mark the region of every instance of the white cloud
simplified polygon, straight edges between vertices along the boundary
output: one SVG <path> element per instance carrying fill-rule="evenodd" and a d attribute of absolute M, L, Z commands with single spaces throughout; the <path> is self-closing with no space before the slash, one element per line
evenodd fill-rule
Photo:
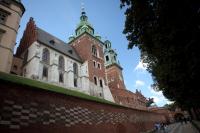
<path fill-rule="evenodd" d="M 168 99 L 167 104 L 170 104 L 175 103 L 173 101 L 169 101 Z"/>
<path fill-rule="evenodd" d="M 156 104 L 160 104 L 158 103 L 162 100 L 161 99 L 155 96 L 151 96 L 151 99 L 152 97 L 154 101 Z"/>
<path fill-rule="evenodd" d="M 153 98 L 155 103 L 157 104 L 155 105 L 162 106 L 170 101 L 163 96 L 164 95 L 160 96 L 154 96 L 156 95 L 152 96 L 149 98 Z"/>
<path fill-rule="evenodd" d="M 155 105 L 162 106 L 165 104 L 167 104 L 172 103 L 172 102 L 165 98 L 163 94 L 162 95 L 162 91 L 157 91 L 153 90 L 150 86 L 148 88 L 150 92 L 152 95 L 150 98 L 153 98 L 155 103 L 157 104 Z"/>
<path fill-rule="evenodd" d="M 138 64 L 135 68 L 134 70 L 136 71 L 137 70 L 142 70 L 143 71 L 147 69 L 147 63 L 143 63 L 141 59 Z"/>
<path fill-rule="evenodd" d="M 135 85 L 135 87 L 140 87 L 145 85 L 145 82 L 140 80 L 136 80 Z"/>
<path fill-rule="evenodd" d="M 149 86 L 148 88 L 151 93 L 151 94 L 159 96 L 163 96 L 162 92 L 160 91 L 155 91 L 154 89 Z"/>

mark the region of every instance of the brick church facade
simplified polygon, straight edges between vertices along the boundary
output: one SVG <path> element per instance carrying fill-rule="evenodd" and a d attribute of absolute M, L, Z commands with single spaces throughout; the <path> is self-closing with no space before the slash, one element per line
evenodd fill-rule
<path fill-rule="evenodd" d="M 121 67 L 117 58 L 117 53 L 113 50 L 111 46 L 111 42 L 107 40 L 104 45 L 104 51 L 105 63 L 105 67 L 107 78 L 108 85 L 111 91 L 113 97 L 116 103 L 129 107 L 134 108 L 145 110 L 147 109 L 146 106 L 146 105 L 148 101 L 142 94 L 141 92 L 136 89 L 136 93 L 134 93 L 126 89 L 126 86 L 125 86 L 122 72 L 123 68 Z"/>
<path fill-rule="evenodd" d="M 89 23 L 87 15 L 83 9 L 81 13 L 80 20 L 78 25 L 75 30 L 75 35 L 69 37 L 69 41 L 65 42 L 45 31 L 37 26 L 33 18 L 30 18 L 23 35 L 16 53 L 13 57 L 10 73 L 19 75 L 36 80 L 52 84 L 66 88 L 79 91 L 90 95 L 108 100 L 129 107 L 141 109 L 146 110 L 146 105 L 147 99 L 138 91 L 134 93 L 126 89 L 123 78 L 122 68 L 118 62 L 117 53 L 112 49 L 110 40 L 102 41 L 100 36 L 95 34 L 93 26 Z M 22 5 L 20 1 L 18 1 L 20 7 Z M 7 72 L 3 70 L 0 71 Z"/>

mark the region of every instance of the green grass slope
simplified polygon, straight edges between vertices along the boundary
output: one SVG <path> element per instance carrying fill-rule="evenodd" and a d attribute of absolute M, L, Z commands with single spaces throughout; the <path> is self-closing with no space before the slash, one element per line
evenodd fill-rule
<path fill-rule="evenodd" d="M 72 96 L 84 99 L 93 101 L 102 103 L 107 104 L 118 106 L 121 106 L 119 105 L 109 101 L 92 96 L 76 91 L 64 88 L 54 85 L 42 82 L 35 80 L 30 79 L 19 76 L 14 75 L 10 74 L 8 74 L 0 72 L 0 81 L 9 82 L 21 85 L 29 86 L 38 89 L 42 89 L 48 91 L 50 91 L 63 94 L 70 96 Z"/>

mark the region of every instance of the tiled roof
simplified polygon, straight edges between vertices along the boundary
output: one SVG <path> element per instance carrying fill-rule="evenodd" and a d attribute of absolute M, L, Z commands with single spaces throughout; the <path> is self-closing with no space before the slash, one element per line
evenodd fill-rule
<path fill-rule="evenodd" d="M 72 47 L 68 44 L 54 36 L 41 29 L 37 27 L 37 32 L 38 38 L 37 36 L 37 41 L 55 50 L 63 54 L 80 62 L 82 62 L 81 58 L 79 56 L 73 47 Z"/>

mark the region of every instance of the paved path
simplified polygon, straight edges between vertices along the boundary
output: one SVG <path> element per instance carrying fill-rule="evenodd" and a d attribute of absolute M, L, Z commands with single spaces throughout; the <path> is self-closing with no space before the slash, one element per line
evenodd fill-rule
<path fill-rule="evenodd" d="M 186 125 L 185 123 L 183 124 L 179 123 L 171 124 L 168 126 L 167 127 L 165 131 L 166 132 L 162 131 L 155 132 L 157 133 L 199 133 L 197 129 L 190 123 L 188 122 Z"/>

